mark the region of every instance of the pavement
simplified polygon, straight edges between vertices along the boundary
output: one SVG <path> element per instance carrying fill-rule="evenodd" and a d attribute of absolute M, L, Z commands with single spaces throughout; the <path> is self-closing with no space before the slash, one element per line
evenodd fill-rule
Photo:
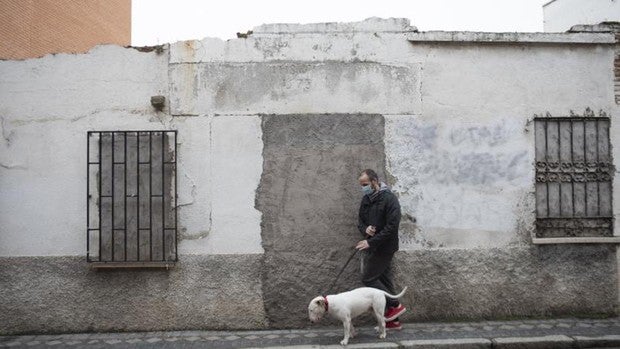
<path fill-rule="evenodd" d="M 536 320 L 490 321 L 468 322 L 435 322 L 403 324 L 403 329 L 398 331 L 389 331 L 386 340 L 378 339 L 373 327 L 359 327 L 357 337 L 351 339 L 347 348 L 354 349 L 409 348 L 546 348 L 620 348 L 620 317 L 600 319 L 566 318 Z M 343 348 L 339 343 L 343 335 L 342 327 L 311 327 L 306 329 L 286 330 L 234 331 L 186 331 L 140 332 L 65 334 L 42 335 L 0 336 L 0 348 L 156 348 L 210 348 L 214 349 L 237 348 L 292 348 L 299 349 L 322 348 L 334 349 Z"/>

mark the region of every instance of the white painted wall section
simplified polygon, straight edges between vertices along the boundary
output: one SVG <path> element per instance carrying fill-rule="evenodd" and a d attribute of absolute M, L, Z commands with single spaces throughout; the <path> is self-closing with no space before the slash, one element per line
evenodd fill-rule
<path fill-rule="evenodd" d="M 86 133 L 90 130 L 141 130 L 178 129 L 178 182 L 179 254 L 262 253 L 260 234 L 260 214 L 254 207 L 254 199 L 262 171 L 262 137 L 259 116 L 219 117 L 204 115 L 193 117 L 172 117 L 166 113 L 156 112 L 150 104 L 150 97 L 154 95 L 168 96 L 168 53 L 145 52 L 113 46 L 100 46 L 84 55 L 49 55 L 39 59 L 0 62 L 0 198 L 0 256 L 86 255 Z"/>
<path fill-rule="evenodd" d="M 534 154 L 533 144 L 519 119 L 498 119 L 492 123 L 482 120 L 470 120 L 466 122 L 410 115 L 386 116 L 386 127 L 385 142 L 388 172 L 395 177 L 394 190 L 399 195 L 404 214 L 416 219 L 417 230 L 413 231 L 404 230 L 403 249 L 413 249 L 427 247 L 465 248 L 502 246 L 517 240 L 515 232 L 522 214 L 519 206 L 528 204 L 533 198 L 529 195 L 533 186 L 533 174 L 532 165 Z"/>
<path fill-rule="evenodd" d="M 260 117 L 252 115 L 228 116 L 202 117 L 197 119 L 210 120 L 209 135 L 210 144 L 203 151 L 195 153 L 191 163 L 208 163 L 209 165 L 196 169 L 196 203 L 209 202 L 209 208 L 193 208 L 190 212 L 196 216 L 189 220 L 204 227 L 207 220 L 210 222 L 207 230 L 200 230 L 196 227 L 188 227 L 188 231 L 200 231 L 197 235 L 188 236 L 180 243 L 179 252 L 194 254 L 237 254 L 262 253 L 261 236 L 261 212 L 255 209 L 255 194 L 261 178 L 263 161 L 262 156 L 263 143 Z M 209 190 L 205 190 L 204 183 L 208 183 Z"/>
<path fill-rule="evenodd" d="M 90 130 L 159 129 L 164 127 L 163 116 L 155 113 L 150 103 L 150 96 L 167 93 L 167 54 L 158 55 L 154 52 L 145 53 L 116 46 L 98 46 L 86 54 L 75 55 L 61 54 L 20 61 L 0 61 L 0 124 L 2 137 L 0 141 L 0 231 L 0 256 L 86 255 L 86 132 Z"/>

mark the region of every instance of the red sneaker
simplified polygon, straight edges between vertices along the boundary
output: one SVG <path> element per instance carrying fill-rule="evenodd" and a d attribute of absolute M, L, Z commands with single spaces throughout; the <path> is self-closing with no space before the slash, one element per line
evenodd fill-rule
<path fill-rule="evenodd" d="M 404 313 L 407 309 L 401 304 L 400 304 L 396 307 L 390 307 L 385 314 L 385 320 L 386 322 L 390 322 L 394 320 Z"/>
<path fill-rule="evenodd" d="M 389 321 L 391 322 L 386 322 L 386 330 L 401 330 L 402 328 L 402 326 L 400 322 L 398 321 Z"/>

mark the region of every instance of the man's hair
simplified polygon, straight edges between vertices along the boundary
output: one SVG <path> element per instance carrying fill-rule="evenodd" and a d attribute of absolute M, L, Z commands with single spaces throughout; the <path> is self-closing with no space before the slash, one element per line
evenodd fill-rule
<path fill-rule="evenodd" d="M 379 181 L 379 178 L 377 174 L 374 170 L 370 169 L 366 169 L 362 171 L 360 175 L 361 176 L 365 174 L 368 176 L 370 181 Z"/>

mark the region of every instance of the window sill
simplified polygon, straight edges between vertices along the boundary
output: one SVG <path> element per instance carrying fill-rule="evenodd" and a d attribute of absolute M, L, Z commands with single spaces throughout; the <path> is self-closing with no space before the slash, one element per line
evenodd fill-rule
<path fill-rule="evenodd" d="M 168 269 L 175 266 L 176 262 L 172 261 L 166 262 L 89 262 L 90 267 L 94 269 L 115 268 L 163 268 Z"/>
<path fill-rule="evenodd" d="M 533 244 L 553 244 L 586 243 L 590 244 L 593 243 L 605 243 L 620 244 L 620 236 L 614 236 L 612 237 L 567 237 L 545 238 L 536 238 L 534 236 L 532 240 Z"/>

